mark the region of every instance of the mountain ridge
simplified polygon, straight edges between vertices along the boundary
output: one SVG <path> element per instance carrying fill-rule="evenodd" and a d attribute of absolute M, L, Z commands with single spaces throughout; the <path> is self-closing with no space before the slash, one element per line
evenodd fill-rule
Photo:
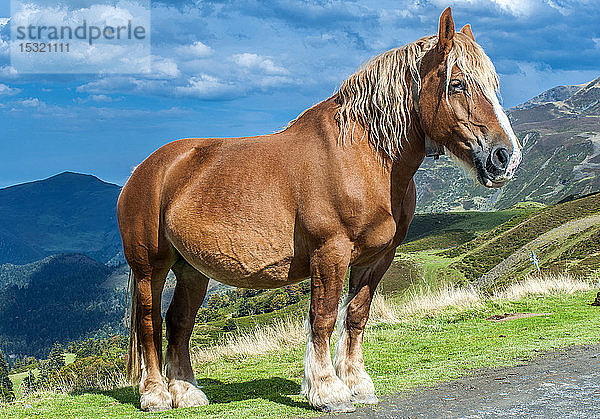
<path fill-rule="evenodd" d="M 101 180 L 92 175 L 69 172 L 63 172 L 45 179 L 14 185 L 0 189 L 0 263 L 10 263 L 25 264 L 56 253 L 83 253 L 103 263 L 112 259 L 119 254 L 121 246 L 116 220 L 116 203 L 121 187 Z"/>
<path fill-rule="evenodd" d="M 552 204 L 570 195 L 580 195 L 600 190 L 600 179 L 597 175 L 600 171 L 600 77 L 581 85 L 558 86 L 548 90 L 522 104 L 509 109 L 507 113 L 516 134 L 523 146 L 523 160 L 512 181 L 502 188 L 491 190 L 475 183 L 446 157 L 436 162 L 427 158 L 415 176 L 417 187 L 417 211 L 421 213 L 463 210 L 478 210 L 483 211 L 505 209 L 519 202 L 534 200 L 546 204 Z"/>

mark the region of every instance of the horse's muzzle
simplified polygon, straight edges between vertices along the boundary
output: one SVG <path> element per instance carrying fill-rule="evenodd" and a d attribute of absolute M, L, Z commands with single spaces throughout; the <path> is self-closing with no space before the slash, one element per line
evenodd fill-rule
<path fill-rule="evenodd" d="M 479 182 L 483 185 L 490 188 L 499 188 L 512 179 L 515 171 L 521 160 L 521 151 L 517 148 L 510 153 L 508 149 L 502 145 L 492 147 L 491 151 L 483 150 L 474 154 L 474 165 L 476 169 Z"/>

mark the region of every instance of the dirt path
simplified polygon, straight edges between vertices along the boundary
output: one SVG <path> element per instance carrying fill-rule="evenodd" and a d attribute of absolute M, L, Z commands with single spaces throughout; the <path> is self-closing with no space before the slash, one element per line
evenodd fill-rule
<path fill-rule="evenodd" d="M 531 250 L 536 250 L 540 247 L 553 241 L 566 239 L 574 234 L 580 233 L 589 227 L 600 223 L 600 214 L 595 214 L 590 216 L 579 219 L 573 220 L 557 227 L 541 235 L 513 253 L 503 261 L 494 267 L 473 284 L 477 287 L 486 289 L 495 283 L 497 279 L 525 260 L 529 258 Z"/>
<path fill-rule="evenodd" d="M 593 346 L 576 346 L 545 354 L 530 361 L 523 361 L 516 366 L 476 371 L 469 375 L 458 380 L 383 398 L 378 405 L 371 407 L 359 407 L 355 413 L 338 417 L 343 418 L 378 418 L 416 417 L 435 418 L 439 417 L 450 418 L 525 417 L 547 418 L 558 417 L 565 418 L 600 417 L 600 345 Z"/>

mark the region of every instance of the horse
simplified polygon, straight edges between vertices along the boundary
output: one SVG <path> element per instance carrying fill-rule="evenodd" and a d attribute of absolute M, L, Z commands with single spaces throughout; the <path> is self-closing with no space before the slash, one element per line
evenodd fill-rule
<path fill-rule="evenodd" d="M 273 134 L 242 138 L 187 138 L 168 143 L 146 158 L 133 172 L 118 198 L 117 212 L 124 253 L 133 274 L 131 289 L 130 343 L 127 366 L 129 380 L 139 385 L 141 409 L 151 411 L 206 405 L 208 400 L 196 383 L 190 360 L 189 341 L 197 312 L 205 296 L 209 278 L 231 286 L 258 289 L 278 288 L 310 278 L 311 290 L 302 392 L 313 408 L 328 412 L 353 412 L 355 403 L 377 403 L 374 386 L 363 362 L 362 343 L 371 303 L 376 287 L 393 260 L 396 247 L 404 240 L 416 206 L 414 175 L 430 148 L 446 150 L 453 158 L 471 170 L 480 184 L 497 189 L 511 179 L 521 159 L 520 145 L 498 100 L 498 79 L 492 62 L 475 40 L 469 24 L 456 32 L 449 7 L 440 15 L 438 35 L 427 36 L 372 58 L 346 79 L 334 95 L 304 111 L 284 129 Z M 168 271 L 173 270 L 177 280 L 173 298 L 165 317 L 167 342 L 164 378 L 163 373 L 161 295 Z M 330 339 L 337 319 L 339 332 L 333 363 L 330 352 Z M 348 293 L 340 306 L 341 292 L 349 268 Z"/>

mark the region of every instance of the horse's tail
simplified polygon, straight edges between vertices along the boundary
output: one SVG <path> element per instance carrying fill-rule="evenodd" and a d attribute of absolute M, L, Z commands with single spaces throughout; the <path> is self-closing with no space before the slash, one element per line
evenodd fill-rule
<path fill-rule="evenodd" d="M 131 298 L 131 312 L 129 320 L 130 336 L 127 367 L 127 378 L 133 385 L 137 385 L 140 381 L 141 377 L 141 365 L 142 361 L 141 350 L 141 342 L 139 338 L 139 328 L 140 320 L 139 316 L 141 312 L 138 308 L 139 302 L 139 296 L 137 288 L 137 281 L 134 273 L 133 278 L 130 269 L 129 283 L 128 285 Z"/>

